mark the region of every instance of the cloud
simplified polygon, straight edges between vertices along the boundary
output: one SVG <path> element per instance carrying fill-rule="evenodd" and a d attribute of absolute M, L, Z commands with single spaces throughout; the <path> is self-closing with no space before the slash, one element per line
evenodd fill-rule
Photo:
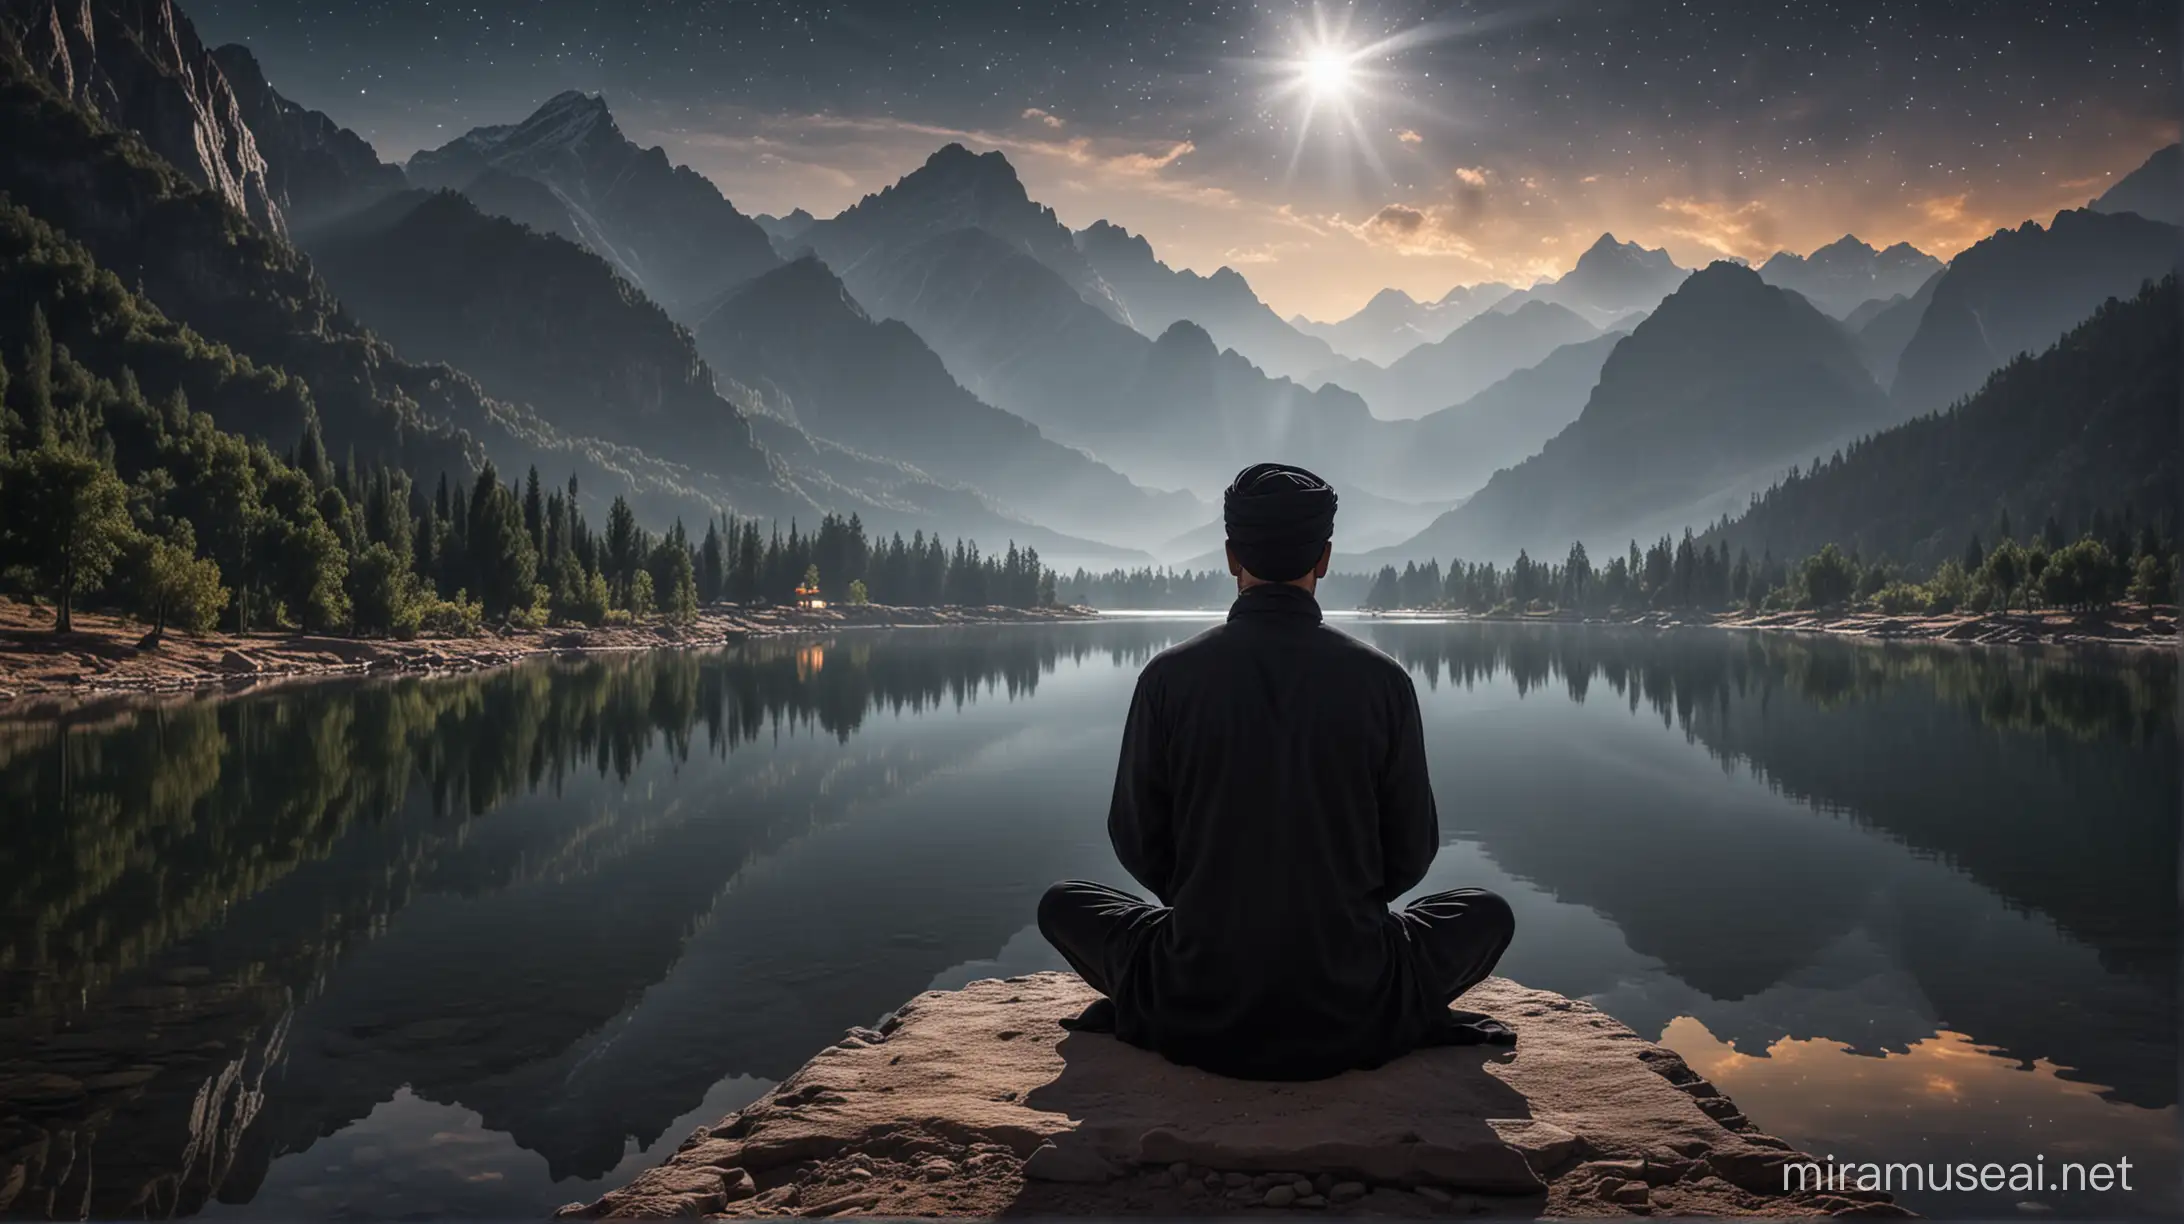
<path fill-rule="evenodd" d="M 1928 223 L 1922 227 L 1920 245 L 1926 249 L 1936 249 L 1951 254 L 1988 236 L 1998 228 L 1996 221 L 1970 207 L 1968 193 L 1932 196 L 1916 201 L 1915 206 Z"/>
<path fill-rule="evenodd" d="M 1229 266 L 1262 265 L 1278 262 L 1287 254 L 1310 249 L 1310 244 L 1298 242 L 1283 241 L 1265 243 L 1249 246 L 1232 247 L 1222 253 L 1222 261 Z"/>
<path fill-rule="evenodd" d="M 1050 129 L 1062 129 L 1065 125 L 1065 121 L 1056 115 L 1037 107 L 1028 107 L 1022 111 L 1020 118 L 1027 120 L 1036 120 Z"/>
<path fill-rule="evenodd" d="M 1195 144 L 1187 139 L 1173 143 L 1165 152 L 1154 154 L 1138 152 L 1119 155 L 1109 160 L 1108 166 L 1121 173 L 1133 175 L 1151 175 L 1171 165 L 1181 158 L 1195 151 Z"/>
<path fill-rule="evenodd" d="M 1460 182 L 1475 187 L 1482 187 L 1487 183 L 1488 173 L 1484 167 L 1457 167 L 1453 173 Z"/>
<path fill-rule="evenodd" d="M 1390 249 L 1400 254 L 1475 257 L 1475 247 L 1461 230 L 1453 206 L 1433 205 L 1422 207 L 1392 202 L 1361 222 L 1348 222 L 1338 217 L 1328 219 L 1333 226 L 1369 244 Z"/>
<path fill-rule="evenodd" d="M 1423 136 L 1415 130 L 1406 128 L 1397 133 L 1397 138 L 1399 142 L 1412 145 L 1422 144 Z"/>
<path fill-rule="evenodd" d="M 1661 201 L 1658 207 L 1676 218 L 1666 229 L 1667 233 L 1686 238 L 1720 254 L 1755 262 L 1779 249 L 1776 221 L 1761 201 L 1753 200 L 1735 204 L 1684 197 L 1672 197 Z"/>

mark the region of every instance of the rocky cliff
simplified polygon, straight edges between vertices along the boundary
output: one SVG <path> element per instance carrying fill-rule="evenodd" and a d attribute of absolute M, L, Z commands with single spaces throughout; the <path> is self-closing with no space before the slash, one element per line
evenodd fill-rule
<path fill-rule="evenodd" d="M 1095 997 L 1075 975 L 1044 973 L 920 995 L 874 1029 L 855 1029 L 750 1107 L 692 1135 L 673 1158 L 594 1202 L 564 1207 L 561 1217 L 1075 1214 L 1177 1216 L 1266 1207 L 1409 1217 L 1507 1211 L 1555 1216 L 1909 1214 L 1878 1193 L 1782 1192 L 1784 1165 L 1811 1159 L 1761 1131 L 1674 1053 L 1651 1044 L 1587 1004 L 1491 978 L 1463 1001 L 1510 1023 L 1517 1046 L 1423 1050 L 1382 1068 L 1309 1083 L 1245 1083 L 1175 1066 L 1108 1036 L 1067 1032 L 1057 1025 Z"/>
<path fill-rule="evenodd" d="M 280 233 L 284 221 L 269 184 L 267 166 L 234 89 L 189 22 L 169 0 L 0 0 L 0 24 L 14 37 L 29 65 L 75 102 L 121 128 L 138 132 L 166 160 L 263 226 Z"/>

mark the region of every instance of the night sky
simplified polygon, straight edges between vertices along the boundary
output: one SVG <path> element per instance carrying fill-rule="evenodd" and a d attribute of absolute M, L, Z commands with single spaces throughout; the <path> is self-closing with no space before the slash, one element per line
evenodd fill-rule
<path fill-rule="evenodd" d="M 360 131 L 393 161 L 482 124 L 515 121 L 564 88 L 604 93 L 626 133 L 708 173 L 745 212 L 834 212 L 910 170 L 946 140 L 1005 151 L 1033 192 L 1075 227 L 1103 217 L 1147 235 L 1173 266 L 1237 266 L 1278 311 L 1339 318 L 1386 284 L 1435 297 L 1455 283 L 1557 274 L 1603 230 L 1670 250 L 1683 264 L 1812 248 L 1850 231 L 1877 245 L 1906 239 L 1944 258 L 1997 228 L 2081 204 L 2176 136 L 2180 25 L 2175 3 L 2063 0 L 2057 3 L 1460 3 L 1294 4 L 859 0 L 806 4 L 751 0 L 182 0 L 208 41 L 251 44 L 278 89 Z"/>

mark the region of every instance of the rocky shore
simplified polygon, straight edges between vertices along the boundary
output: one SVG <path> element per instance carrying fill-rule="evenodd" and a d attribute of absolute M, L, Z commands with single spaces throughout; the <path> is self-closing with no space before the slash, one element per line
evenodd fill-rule
<path fill-rule="evenodd" d="M 174 692 L 210 686 L 243 687 L 279 680 L 358 674 L 467 671 L 509 663 L 535 655 L 573 652 L 713 647 L 764 636 L 868 628 L 1085 620 L 1098 614 L 1082 607 L 1027 609 L 1004 607 L 901 608 L 872 605 L 821 608 L 709 609 L 692 626 L 647 625 L 491 631 L 472 637 L 403 641 L 289 634 L 169 634 L 156 650 L 139 647 L 144 626 L 104 615 L 77 614 L 72 634 L 53 634 L 49 614 L 12 600 L 0 599 L 0 706 L 42 696 L 91 697 L 124 693 Z"/>
<path fill-rule="evenodd" d="M 872 1029 L 854 1029 L 757 1102 L 690 1137 L 672 1158 L 595 1201 L 563 1207 L 560 1218 L 834 1216 L 1153 1215 L 1301 1212 L 1375 1216 L 1910 1215 L 1882 1193 L 1784 1191 L 1784 1165 L 1811 1159 L 1763 1132 L 1679 1058 L 1584 1003 L 1495 978 L 1463 999 L 1516 1028 L 1516 1046 L 1422 1050 L 1385 1067 L 1310 1083 L 1246 1083 L 1175 1066 L 1111 1038 L 1059 1028 L 1094 996 L 1075 975 L 1044 973 L 920 995 Z"/>

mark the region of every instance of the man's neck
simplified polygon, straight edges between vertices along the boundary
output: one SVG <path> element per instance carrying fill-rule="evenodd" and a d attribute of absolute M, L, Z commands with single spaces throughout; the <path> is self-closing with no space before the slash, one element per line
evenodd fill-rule
<path fill-rule="evenodd" d="M 1284 582 L 1277 582 L 1244 577 L 1238 579 L 1238 595 L 1248 594 L 1263 588 L 1288 587 L 1301 591 L 1308 595 L 1316 595 L 1317 576 L 1310 573 L 1300 579 Z"/>

